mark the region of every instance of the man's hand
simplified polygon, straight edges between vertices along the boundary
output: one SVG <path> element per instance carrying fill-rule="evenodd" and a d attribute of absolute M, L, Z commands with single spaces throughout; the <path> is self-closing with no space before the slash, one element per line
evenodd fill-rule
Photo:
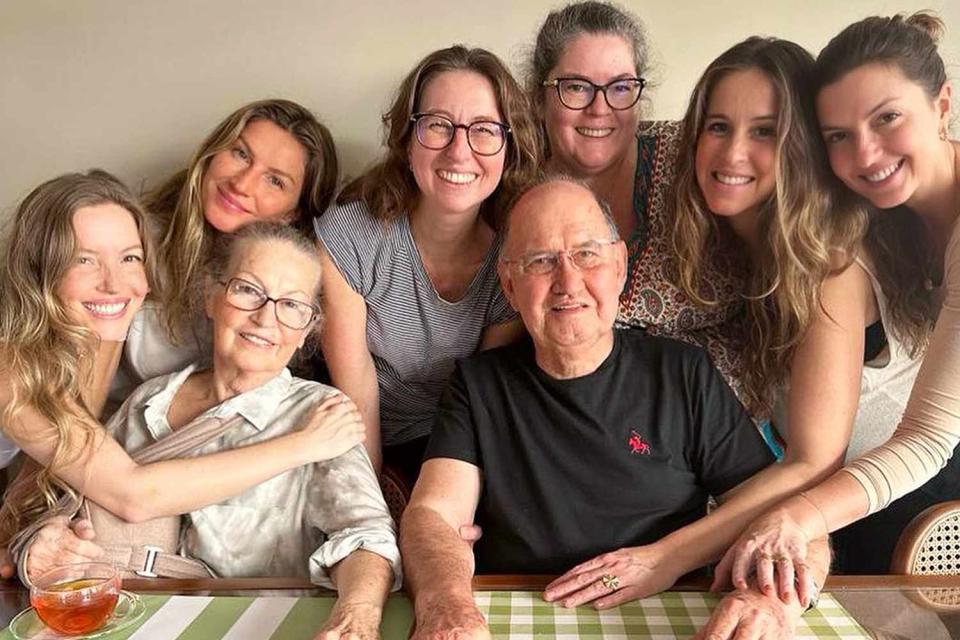
<path fill-rule="evenodd" d="M 90 520 L 81 519 L 70 522 L 66 516 L 58 516 L 53 518 L 38 531 L 28 550 L 26 566 L 28 578 L 32 580 L 58 565 L 96 561 L 102 557 L 104 550 L 92 541 L 96 535 Z"/>
<path fill-rule="evenodd" d="M 419 611 L 429 612 L 424 616 L 418 615 L 416 625 L 410 640 L 490 640 L 491 636 L 485 619 L 471 598 L 440 597 L 417 607 Z"/>
<path fill-rule="evenodd" d="M 793 638 L 796 622 L 804 611 L 795 597 L 787 604 L 781 601 L 776 594 L 765 595 L 753 588 L 731 592 L 725 597 L 714 611 L 706 626 L 695 635 L 693 640 L 789 640 Z"/>
<path fill-rule="evenodd" d="M 549 584 L 542 597 L 549 602 L 559 601 L 563 607 L 574 607 L 594 600 L 597 610 L 614 607 L 626 602 L 660 592 L 672 586 L 679 576 L 669 564 L 657 545 L 647 545 L 639 547 L 625 548 L 598 556 L 575 567 Z"/>
<path fill-rule="evenodd" d="M 315 637 L 315 640 L 379 640 L 379 630 L 382 614 L 382 607 L 368 603 L 343 603 L 339 599 L 331 612 L 330 617 Z"/>

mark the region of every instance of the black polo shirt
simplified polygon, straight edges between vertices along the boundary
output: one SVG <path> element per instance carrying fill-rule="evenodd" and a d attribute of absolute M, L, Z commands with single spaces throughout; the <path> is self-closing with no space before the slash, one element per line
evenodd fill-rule
<path fill-rule="evenodd" d="M 598 554 L 627 546 L 648 544 L 704 515 L 708 495 L 721 495 L 772 462 L 774 458 L 740 404 L 702 350 L 673 340 L 648 336 L 638 331 L 616 331 L 612 352 L 595 372 L 575 379 L 555 380 L 538 368 L 530 341 L 482 353 L 460 361 L 441 400 L 426 458 L 454 458 L 476 465 L 482 472 L 483 485 L 476 520 L 484 532 L 475 547 L 478 573 L 560 573 Z"/>

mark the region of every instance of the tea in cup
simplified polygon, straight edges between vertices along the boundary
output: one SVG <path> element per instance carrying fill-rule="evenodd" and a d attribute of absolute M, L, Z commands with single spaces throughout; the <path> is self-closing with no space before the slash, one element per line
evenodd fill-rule
<path fill-rule="evenodd" d="M 38 617 L 49 627 L 63 634 L 78 635 L 97 630 L 107 622 L 116 607 L 121 589 L 121 580 L 115 566 L 104 563 L 80 563 L 57 567 L 46 572 L 34 581 L 30 591 L 30 601 Z"/>

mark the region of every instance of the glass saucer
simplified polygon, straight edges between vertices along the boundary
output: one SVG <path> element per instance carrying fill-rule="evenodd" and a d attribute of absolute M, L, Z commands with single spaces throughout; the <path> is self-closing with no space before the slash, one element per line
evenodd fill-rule
<path fill-rule="evenodd" d="M 74 640 L 100 638 L 114 632 L 125 628 L 138 621 L 143 615 L 146 607 L 140 597 L 135 594 L 125 591 L 121 591 L 114 612 L 104 626 L 86 634 L 74 635 L 63 634 L 47 627 L 38 617 L 32 607 L 21 612 L 10 622 L 9 629 L 13 637 L 17 640 L 57 640 L 69 638 Z"/>

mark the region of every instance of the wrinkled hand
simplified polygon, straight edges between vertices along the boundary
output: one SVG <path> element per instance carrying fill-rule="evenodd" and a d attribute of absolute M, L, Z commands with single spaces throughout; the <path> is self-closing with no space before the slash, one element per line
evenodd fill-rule
<path fill-rule="evenodd" d="M 693 640 L 788 640 L 793 639 L 796 621 L 804 611 L 795 599 L 788 604 L 783 603 L 775 596 L 764 595 L 753 589 L 737 590 L 725 597 L 714 611 L 706 626 L 695 635 Z"/>
<path fill-rule="evenodd" d="M 34 580 L 43 573 L 57 566 L 66 564 L 96 561 L 103 555 L 104 550 L 92 541 L 96 535 L 90 520 L 82 519 L 69 522 L 67 517 L 59 516 L 53 518 L 38 531 L 28 550 L 26 566 L 28 578 Z"/>
<path fill-rule="evenodd" d="M 716 568 L 714 581 L 711 587 L 713 591 L 721 590 L 731 584 L 738 590 L 747 589 L 748 580 L 755 572 L 757 588 L 766 595 L 777 595 L 786 604 L 796 598 L 805 608 L 817 591 L 813 576 L 806 563 L 809 540 L 805 531 L 782 509 L 777 509 L 754 521 L 727 552 Z"/>
<path fill-rule="evenodd" d="M 317 634 L 314 640 L 378 640 L 382 611 L 382 607 L 367 603 L 342 603 L 338 600 L 331 613 L 330 617 Z"/>
<path fill-rule="evenodd" d="M 565 607 L 572 607 L 595 600 L 596 609 L 608 608 L 662 591 L 672 586 L 679 576 L 665 563 L 661 553 L 652 545 L 637 547 L 625 548 L 598 556 L 573 568 L 546 586 L 543 596 L 547 602 L 559 601 Z M 601 577 L 605 575 L 615 576 L 619 582 L 615 588 L 605 585 Z"/>
<path fill-rule="evenodd" d="M 336 458 L 365 440 L 365 429 L 360 412 L 352 401 L 343 394 L 336 394 L 326 399 L 308 412 L 303 425 L 302 434 L 307 437 L 312 460 L 316 462 Z"/>
<path fill-rule="evenodd" d="M 418 615 L 416 625 L 410 640 L 490 640 L 491 636 L 485 619 L 471 598 L 441 597 L 430 601 L 417 609 L 429 613 L 428 617 Z"/>

